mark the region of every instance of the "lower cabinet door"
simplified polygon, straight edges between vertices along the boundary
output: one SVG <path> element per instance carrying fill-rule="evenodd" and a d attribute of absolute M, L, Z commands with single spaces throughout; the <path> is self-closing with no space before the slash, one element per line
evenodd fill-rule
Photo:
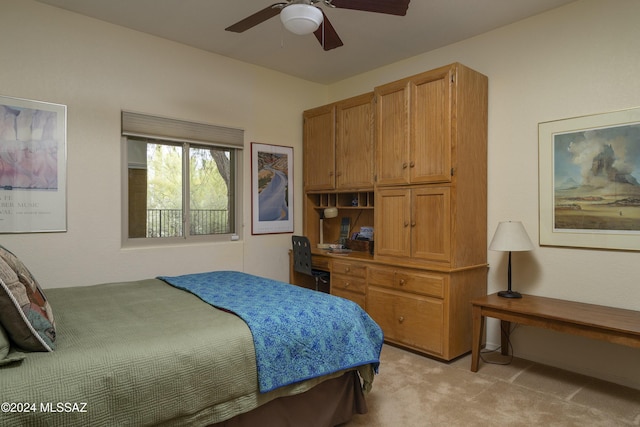
<path fill-rule="evenodd" d="M 383 330 L 386 340 L 438 356 L 443 355 L 443 338 L 444 316 L 443 301 L 439 299 L 370 286 L 367 292 L 366 303 L 367 311 Z"/>

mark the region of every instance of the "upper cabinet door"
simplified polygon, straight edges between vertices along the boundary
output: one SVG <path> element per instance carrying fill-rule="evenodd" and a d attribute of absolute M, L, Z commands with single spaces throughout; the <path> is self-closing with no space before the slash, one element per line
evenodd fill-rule
<path fill-rule="evenodd" d="M 375 88 L 376 116 L 376 168 L 375 172 L 377 185 L 400 185 L 409 183 L 409 117 L 408 113 L 409 97 L 408 82 L 404 80 Z"/>
<path fill-rule="evenodd" d="M 376 149 L 376 184 L 381 185 L 395 185 L 446 182 L 451 181 L 452 119 L 452 100 L 455 70 L 454 65 L 424 73 L 379 87 L 375 89 L 377 122 Z"/>
<path fill-rule="evenodd" d="M 373 189 L 373 172 L 374 168 L 373 161 L 373 93 L 369 93 L 342 101 L 336 104 L 336 184 L 336 189 Z"/>
<path fill-rule="evenodd" d="M 304 187 L 305 191 L 322 190 L 331 190 L 335 188 L 335 105 L 329 105 L 305 111 L 303 115 L 303 160 Z"/>
<path fill-rule="evenodd" d="M 451 181 L 451 162 L 452 102 L 453 68 L 448 68 L 439 72 L 424 74 L 413 79 L 409 82 L 410 94 L 410 163 L 409 167 L 411 183 L 422 183 L 447 182 Z"/>

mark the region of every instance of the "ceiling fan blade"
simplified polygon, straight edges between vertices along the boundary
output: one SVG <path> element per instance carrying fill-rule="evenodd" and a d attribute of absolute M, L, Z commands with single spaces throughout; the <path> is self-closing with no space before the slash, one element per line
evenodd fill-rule
<path fill-rule="evenodd" d="M 273 17 L 279 14 L 281 10 L 287 3 L 275 3 L 244 19 L 226 28 L 224 30 L 239 33 L 241 33 Z"/>
<path fill-rule="evenodd" d="M 405 16 L 410 2 L 410 0 L 332 0 L 330 3 L 337 8 L 341 8 L 373 12 L 382 13 L 401 16 Z"/>
<path fill-rule="evenodd" d="M 324 50 L 327 51 L 344 45 L 332 24 L 330 22 L 323 10 L 323 22 L 320 26 L 314 33 L 317 39 L 323 47 Z"/>

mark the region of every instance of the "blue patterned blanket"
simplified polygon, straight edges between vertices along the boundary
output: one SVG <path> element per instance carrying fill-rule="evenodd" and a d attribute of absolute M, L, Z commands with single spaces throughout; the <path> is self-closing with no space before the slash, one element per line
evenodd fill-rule
<path fill-rule="evenodd" d="M 377 372 L 383 339 L 382 329 L 358 305 L 348 300 L 269 279 L 233 271 L 217 271 L 171 277 L 163 276 L 157 277 L 173 286 L 190 292 L 211 305 L 231 311 L 243 319 L 252 332 L 256 353 L 259 386 L 261 392 L 267 392 L 282 386 L 361 365 L 372 364 Z"/>

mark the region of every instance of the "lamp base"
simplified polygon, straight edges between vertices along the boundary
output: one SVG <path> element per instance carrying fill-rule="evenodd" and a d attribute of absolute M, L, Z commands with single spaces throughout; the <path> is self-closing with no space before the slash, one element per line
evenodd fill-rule
<path fill-rule="evenodd" d="M 502 291 L 498 292 L 498 296 L 508 298 L 522 298 L 522 295 L 519 293 L 515 291 L 509 290 L 505 291 Z"/>

